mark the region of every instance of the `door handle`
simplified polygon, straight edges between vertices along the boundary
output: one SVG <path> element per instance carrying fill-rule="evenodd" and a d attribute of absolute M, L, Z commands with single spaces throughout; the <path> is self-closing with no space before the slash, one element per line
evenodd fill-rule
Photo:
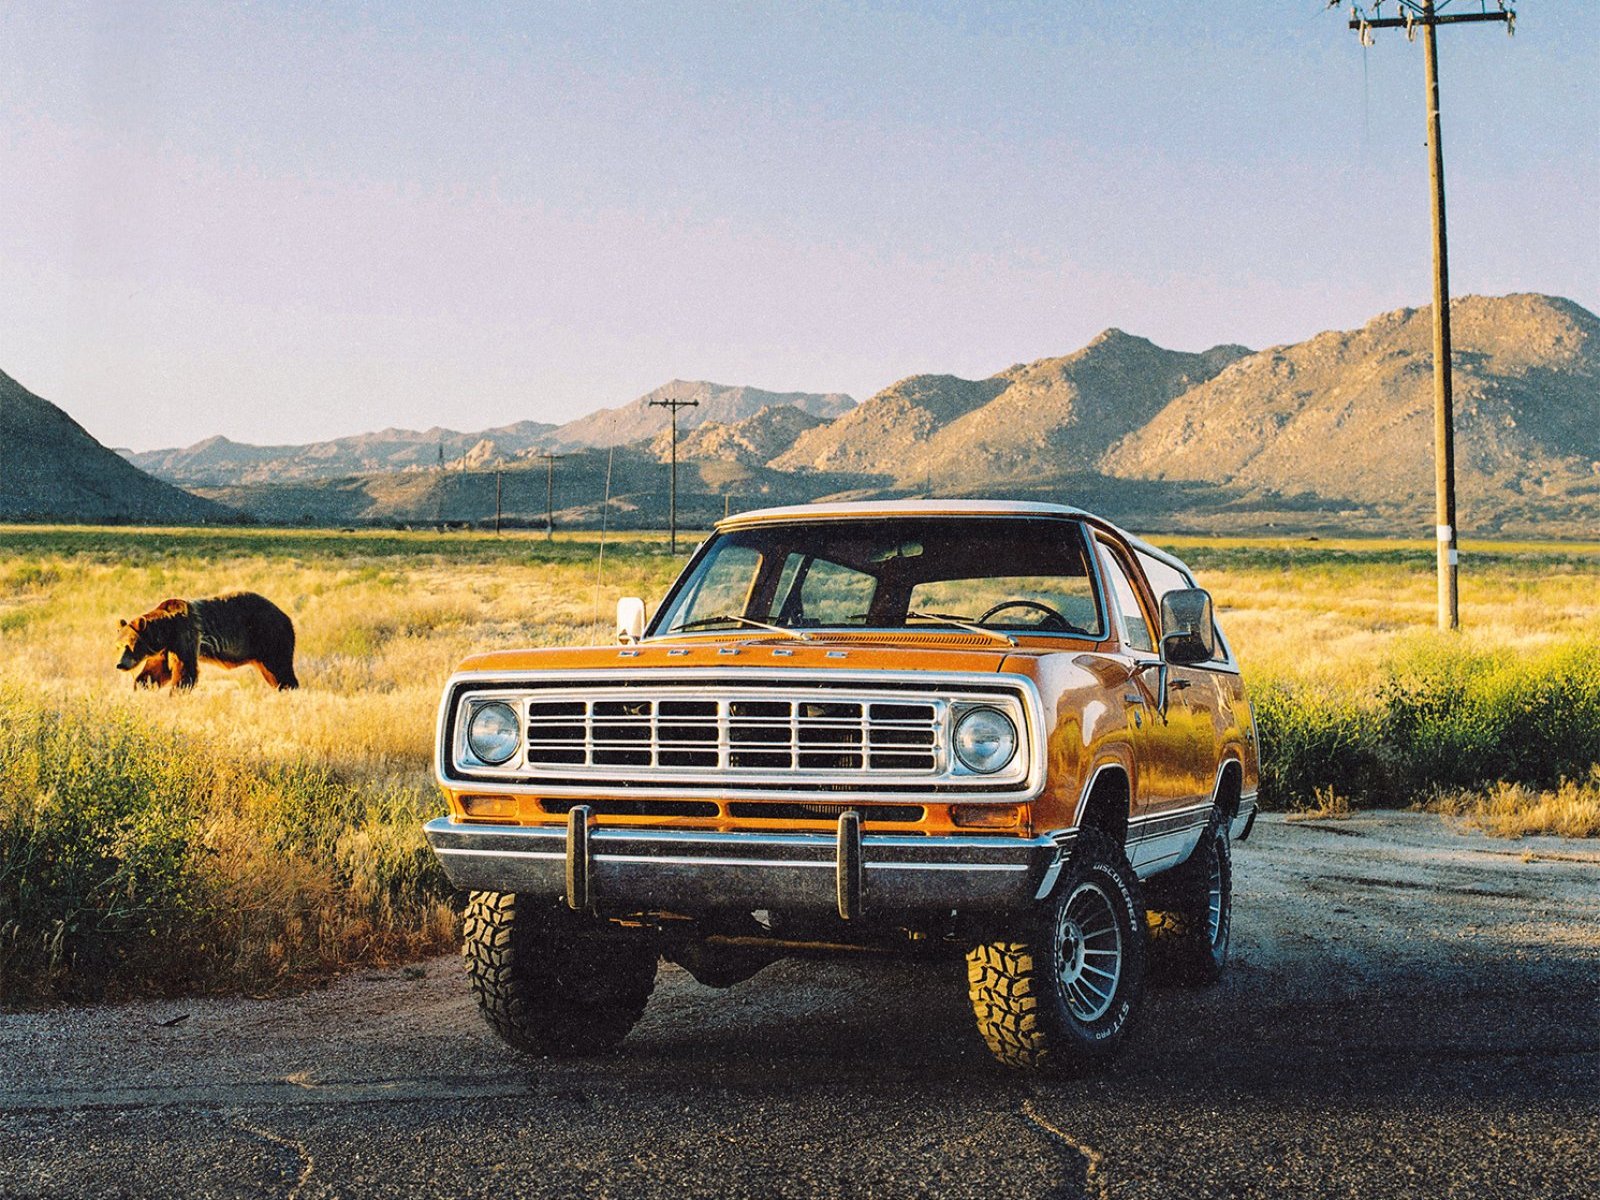
<path fill-rule="evenodd" d="M 1169 688 L 1173 690 L 1187 690 L 1191 685 L 1191 681 L 1182 679 L 1172 679 L 1169 683 Z"/>

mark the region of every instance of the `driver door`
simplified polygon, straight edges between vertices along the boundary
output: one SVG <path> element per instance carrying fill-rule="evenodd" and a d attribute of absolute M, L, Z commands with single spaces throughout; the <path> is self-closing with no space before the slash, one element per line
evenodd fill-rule
<path fill-rule="evenodd" d="M 1195 806 L 1209 802 L 1214 764 L 1211 714 L 1203 703 L 1196 703 L 1188 673 L 1177 667 L 1168 672 L 1165 713 L 1158 693 L 1162 678 L 1157 638 L 1158 620 L 1133 565 L 1112 543 L 1101 539 L 1100 547 L 1113 613 L 1127 658 L 1134 670 L 1123 690 L 1129 705 L 1129 722 L 1145 736 L 1132 739 L 1137 759 L 1130 815 L 1128 847 L 1129 860 L 1141 876 L 1157 870 L 1182 853 Z"/>

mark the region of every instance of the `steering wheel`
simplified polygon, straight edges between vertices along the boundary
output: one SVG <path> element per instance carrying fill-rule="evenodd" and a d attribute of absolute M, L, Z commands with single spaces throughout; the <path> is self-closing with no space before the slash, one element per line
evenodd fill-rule
<path fill-rule="evenodd" d="M 1038 629 L 1085 634 L 1088 632 L 1071 623 L 1063 614 L 1046 604 L 1028 599 L 1012 599 L 994 605 L 977 618 L 977 623 L 981 625 L 989 622 L 990 618 L 1007 609 L 1014 608 L 1023 608 L 1043 613 L 1046 619 L 1039 624 Z"/>

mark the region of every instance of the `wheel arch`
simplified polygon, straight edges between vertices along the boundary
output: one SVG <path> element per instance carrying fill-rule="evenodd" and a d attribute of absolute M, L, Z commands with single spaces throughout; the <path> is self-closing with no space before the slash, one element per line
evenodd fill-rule
<path fill-rule="evenodd" d="M 1091 828 L 1100 830 L 1115 839 L 1120 846 L 1126 844 L 1131 806 L 1131 779 L 1125 763 L 1110 759 L 1097 765 L 1085 783 L 1077 810 L 1075 825 L 1078 829 Z"/>
<path fill-rule="evenodd" d="M 1237 815 L 1241 801 L 1243 786 L 1243 769 L 1241 759 L 1235 754 L 1229 754 L 1219 765 L 1212 795 L 1214 808 L 1220 809 L 1224 821 L 1231 822 Z"/>

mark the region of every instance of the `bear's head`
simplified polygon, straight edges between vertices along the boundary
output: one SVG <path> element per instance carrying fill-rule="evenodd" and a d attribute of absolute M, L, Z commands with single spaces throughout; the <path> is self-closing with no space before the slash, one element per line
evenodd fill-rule
<path fill-rule="evenodd" d="M 123 649 L 116 668 L 126 671 L 139 667 L 153 657 L 176 649 L 182 636 L 190 624 L 187 603 L 180 600 L 167 600 L 150 612 L 130 620 L 119 620 L 119 645 Z"/>

